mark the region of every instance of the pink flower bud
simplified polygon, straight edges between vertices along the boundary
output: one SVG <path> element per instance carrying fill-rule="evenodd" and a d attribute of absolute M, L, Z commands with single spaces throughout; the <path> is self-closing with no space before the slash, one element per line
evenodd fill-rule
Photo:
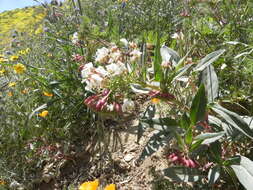
<path fill-rule="evenodd" d="M 98 111 L 101 111 L 103 109 L 107 102 L 107 97 L 105 97 L 103 98 L 97 102 L 95 109 Z"/>
<path fill-rule="evenodd" d="M 180 158 L 177 156 L 175 156 L 171 158 L 171 162 L 175 162 Z"/>
<path fill-rule="evenodd" d="M 114 110 L 118 113 L 122 113 L 122 106 L 118 103 L 114 102 Z"/>
<path fill-rule="evenodd" d="M 189 160 L 189 167 L 192 168 L 196 168 L 197 165 L 196 164 L 193 160 L 189 159 L 188 162 Z"/>
<path fill-rule="evenodd" d="M 81 72 L 84 67 L 84 64 L 83 64 L 79 66 L 78 71 L 79 72 Z"/>
<path fill-rule="evenodd" d="M 74 61 L 81 62 L 83 59 L 84 61 L 84 56 L 82 56 L 78 54 L 75 54 L 72 56 Z"/>
<path fill-rule="evenodd" d="M 108 89 L 104 89 L 102 93 L 102 96 L 107 96 L 109 94 L 110 90 Z"/>
<path fill-rule="evenodd" d="M 97 100 L 99 97 L 99 95 L 93 95 L 89 97 L 84 100 L 84 104 L 86 104 L 88 106 L 93 102 Z"/>

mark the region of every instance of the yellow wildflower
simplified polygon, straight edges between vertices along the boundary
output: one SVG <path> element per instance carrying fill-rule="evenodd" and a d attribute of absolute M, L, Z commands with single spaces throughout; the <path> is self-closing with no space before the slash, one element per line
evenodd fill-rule
<path fill-rule="evenodd" d="M 21 50 L 17 53 L 20 55 L 26 55 L 30 50 L 31 49 L 27 48 L 23 50 Z"/>
<path fill-rule="evenodd" d="M 0 63 L 7 62 L 9 60 L 2 57 L 0 57 Z"/>
<path fill-rule="evenodd" d="M 99 181 L 97 180 L 93 181 L 85 182 L 79 187 L 79 190 L 97 190 L 98 184 L 99 186 Z"/>
<path fill-rule="evenodd" d="M 43 92 L 43 95 L 48 97 L 52 97 L 54 95 L 51 93 L 47 92 Z"/>
<path fill-rule="evenodd" d="M 5 185 L 7 183 L 5 181 L 1 180 L 0 181 L 0 185 Z"/>
<path fill-rule="evenodd" d="M 1 69 L 0 71 L 0 75 L 3 75 L 5 73 L 5 69 Z"/>
<path fill-rule="evenodd" d="M 156 98 L 152 98 L 151 101 L 153 104 L 156 104 L 160 102 L 160 99 Z"/>
<path fill-rule="evenodd" d="M 10 82 L 8 85 L 8 87 L 12 87 L 16 85 L 16 82 Z"/>
<path fill-rule="evenodd" d="M 19 56 L 15 55 L 11 56 L 10 59 L 11 61 L 15 61 L 19 59 Z"/>
<path fill-rule="evenodd" d="M 27 94 L 28 93 L 28 89 L 25 88 L 25 89 L 21 91 L 23 94 Z"/>
<path fill-rule="evenodd" d="M 49 112 L 46 110 L 45 110 L 38 114 L 39 116 L 45 118 L 48 114 Z"/>
<path fill-rule="evenodd" d="M 115 184 L 109 184 L 111 185 L 107 185 L 104 190 L 116 190 L 116 188 Z"/>
<path fill-rule="evenodd" d="M 15 65 L 14 64 L 13 68 L 17 74 L 22 74 L 26 69 L 26 68 L 23 64 L 19 63 Z"/>
<path fill-rule="evenodd" d="M 9 97 L 13 96 L 13 93 L 12 92 L 8 92 L 7 94 Z"/>

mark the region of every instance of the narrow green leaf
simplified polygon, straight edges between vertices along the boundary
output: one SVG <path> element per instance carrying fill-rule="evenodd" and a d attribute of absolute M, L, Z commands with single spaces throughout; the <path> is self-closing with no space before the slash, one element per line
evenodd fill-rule
<path fill-rule="evenodd" d="M 188 117 L 186 113 L 185 112 L 181 118 L 180 123 L 180 127 L 186 130 L 190 127 L 191 122 L 189 117 Z"/>
<path fill-rule="evenodd" d="M 205 93 L 205 88 L 203 84 L 202 84 L 199 89 L 193 100 L 190 111 L 191 124 L 194 125 L 196 125 L 197 122 L 200 121 L 204 120 L 206 112 L 207 100 Z"/>
<path fill-rule="evenodd" d="M 248 190 L 252 190 L 253 184 L 253 163 L 250 159 L 246 158 L 248 157 L 240 156 L 241 160 L 240 161 L 240 165 L 231 165 L 231 167 L 234 171 L 241 184 Z"/>
<path fill-rule="evenodd" d="M 160 52 L 160 46 L 161 48 L 160 39 L 160 35 L 158 32 L 157 37 L 155 50 L 154 63 L 154 69 L 155 79 L 156 81 L 160 81 L 162 78 L 162 71 L 161 64 L 162 60 Z"/>
<path fill-rule="evenodd" d="M 210 169 L 208 173 L 208 181 L 209 185 L 213 185 L 219 178 L 220 177 L 220 173 L 221 169 L 220 166 L 216 165 L 216 166 Z"/>
<path fill-rule="evenodd" d="M 162 131 L 173 131 L 178 129 L 178 124 L 176 120 L 168 118 L 159 118 L 157 119 L 141 119 L 140 122 L 141 122 L 147 127 Z"/>
<path fill-rule="evenodd" d="M 225 132 L 223 130 L 222 132 L 214 133 L 207 133 L 201 134 L 195 137 L 195 140 L 203 140 L 202 144 L 209 144 L 214 142 L 218 140 L 224 136 Z"/>
<path fill-rule="evenodd" d="M 219 58 L 225 51 L 226 50 L 222 49 L 217 51 L 216 51 L 209 54 L 201 60 L 195 68 L 194 71 L 202 71 L 211 64 Z"/>
<path fill-rule="evenodd" d="M 211 109 L 222 117 L 225 121 L 238 130 L 250 138 L 253 139 L 253 131 L 249 126 L 239 115 L 224 108 L 217 104 L 214 104 Z"/>
<path fill-rule="evenodd" d="M 193 139 L 192 129 L 190 126 L 186 132 L 185 137 L 185 142 L 188 146 L 189 145 L 191 144 Z"/>
<path fill-rule="evenodd" d="M 208 100 L 209 103 L 214 101 L 214 99 L 218 97 L 218 88 L 219 90 L 218 78 L 213 66 L 211 65 L 210 65 L 204 69 L 201 74 L 201 83 L 203 83 L 206 89 Z"/>

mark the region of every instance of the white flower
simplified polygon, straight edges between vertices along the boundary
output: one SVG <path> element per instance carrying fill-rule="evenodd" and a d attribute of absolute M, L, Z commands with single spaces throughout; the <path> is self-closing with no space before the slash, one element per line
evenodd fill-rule
<path fill-rule="evenodd" d="M 103 47 L 103 48 L 97 50 L 96 55 L 95 61 L 100 63 L 104 63 L 107 62 L 109 53 L 109 50 L 107 48 Z"/>
<path fill-rule="evenodd" d="M 126 46 L 128 46 L 128 42 L 125 38 L 121 38 L 123 39 L 120 39 L 120 42 L 124 44 L 124 46 L 128 47 Z"/>
<path fill-rule="evenodd" d="M 114 76 L 122 74 L 125 70 L 126 72 L 126 68 L 124 64 L 120 62 L 118 64 L 112 63 L 106 66 L 107 71 L 109 72 L 111 76 Z"/>
<path fill-rule="evenodd" d="M 168 61 L 162 61 L 161 66 L 165 68 L 169 68 L 173 65 Z"/>
<path fill-rule="evenodd" d="M 81 71 L 81 76 L 84 80 L 85 79 L 88 77 L 89 77 L 89 76 L 95 68 L 94 69 L 93 63 L 90 62 L 90 63 L 85 64 L 82 70 Z"/>
<path fill-rule="evenodd" d="M 177 33 L 175 33 L 171 35 L 171 38 L 178 40 L 183 40 L 184 38 L 184 34 L 181 32 Z"/>
<path fill-rule="evenodd" d="M 107 107 L 106 107 L 108 111 L 112 112 L 114 109 L 114 105 L 112 104 L 108 104 Z"/>
<path fill-rule="evenodd" d="M 130 112 L 134 110 L 135 106 L 135 105 L 133 101 L 128 99 L 124 99 L 122 107 L 122 111 L 125 112 Z"/>
<path fill-rule="evenodd" d="M 103 79 L 100 75 L 96 74 L 91 74 L 89 78 L 85 80 L 86 84 L 86 85 L 85 89 L 91 91 L 93 90 L 91 89 L 100 89 L 102 87 L 102 83 L 104 79 L 104 77 Z"/>
<path fill-rule="evenodd" d="M 110 54 L 110 58 L 109 63 L 118 62 L 120 60 L 121 56 L 122 56 L 121 51 L 118 50 Z"/>
<path fill-rule="evenodd" d="M 73 44 L 77 44 L 79 41 L 78 34 L 79 33 L 75 32 L 72 37 L 72 42 Z"/>
<path fill-rule="evenodd" d="M 226 68 L 228 66 L 226 64 L 222 64 L 221 69 L 222 70 Z"/>
<path fill-rule="evenodd" d="M 105 67 L 100 66 L 99 67 L 95 69 L 95 72 L 99 74 L 100 76 L 104 77 L 108 75 L 108 72 L 103 68 Z"/>
<path fill-rule="evenodd" d="M 134 42 L 130 42 L 129 45 L 130 48 L 135 49 L 138 47 L 136 43 Z"/>
<path fill-rule="evenodd" d="M 131 55 L 130 60 L 132 62 L 133 62 L 137 60 L 139 58 L 140 58 L 142 53 L 138 50 L 136 49 L 135 49 L 131 52 L 130 53 L 130 57 Z"/>

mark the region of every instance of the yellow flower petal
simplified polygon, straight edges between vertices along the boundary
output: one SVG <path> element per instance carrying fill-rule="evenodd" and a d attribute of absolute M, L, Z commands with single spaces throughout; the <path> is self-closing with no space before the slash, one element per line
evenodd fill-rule
<path fill-rule="evenodd" d="M 6 94 L 10 97 L 14 95 L 13 94 L 12 92 L 8 92 L 8 94 Z"/>
<path fill-rule="evenodd" d="M 8 85 L 8 87 L 12 87 L 16 85 L 16 82 L 10 82 Z"/>
<path fill-rule="evenodd" d="M 7 62 L 9 60 L 2 57 L 0 57 L 0 63 Z"/>
<path fill-rule="evenodd" d="M 19 59 L 19 56 L 15 55 L 11 56 L 10 59 L 11 61 L 15 61 Z"/>
<path fill-rule="evenodd" d="M 109 184 L 111 185 L 107 185 L 104 190 L 116 190 L 116 188 L 115 184 Z"/>
<path fill-rule="evenodd" d="M 0 71 L 0 75 L 3 75 L 5 73 L 5 69 L 1 69 Z"/>
<path fill-rule="evenodd" d="M 160 102 L 160 99 L 156 98 L 152 98 L 151 101 L 153 104 L 156 104 Z"/>
<path fill-rule="evenodd" d="M 46 110 L 45 110 L 38 114 L 39 116 L 44 118 L 45 117 L 47 116 L 49 112 Z"/>
<path fill-rule="evenodd" d="M 28 93 L 28 89 L 25 89 L 21 91 L 23 94 L 27 94 Z"/>
<path fill-rule="evenodd" d="M 93 181 L 89 182 L 91 181 L 87 182 L 85 182 L 82 184 L 81 185 L 79 188 L 79 190 L 97 190 L 98 184 L 99 186 L 99 181 L 97 180 Z"/>
<path fill-rule="evenodd" d="M 22 74 L 26 69 L 26 68 L 23 64 L 19 63 L 13 66 L 14 71 L 18 74 Z"/>
<path fill-rule="evenodd" d="M 43 92 L 43 95 L 48 97 L 52 97 L 54 95 L 51 93 L 47 92 Z"/>
<path fill-rule="evenodd" d="M 0 185 L 5 185 L 7 183 L 5 181 L 1 180 L 0 181 Z"/>

